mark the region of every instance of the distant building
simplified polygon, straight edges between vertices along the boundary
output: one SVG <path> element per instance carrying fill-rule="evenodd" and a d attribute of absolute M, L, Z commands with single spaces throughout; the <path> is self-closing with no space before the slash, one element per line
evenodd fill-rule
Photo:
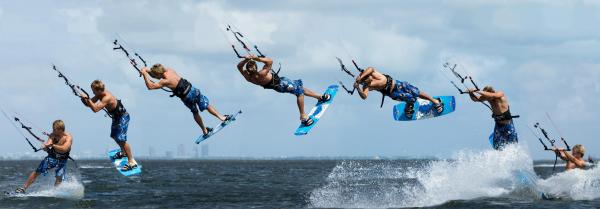
<path fill-rule="evenodd" d="M 177 149 L 177 157 L 179 158 L 183 158 L 187 157 L 186 155 L 185 146 L 183 144 L 179 144 L 178 148 Z"/>
<path fill-rule="evenodd" d="M 203 144 L 201 147 L 201 155 L 204 159 L 205 158 L 209 156 L 209 146 L 207 144 Z"/>
<path fill-rule="evenodd" d="M 193 148 L 194 152 L 194 158 L 196 158 L 196 159 L 200 157 L 200 152 L 198 146 L 194 146 Z"/>
<path fill-rule="evenodd" d="M 150 158 L 157 157 L 155 156 L 156 152 L 153 146 L 149 146 L 148 149 L 148 157 Z"/>
<path fill-rule="evenodd" d="M 173 151 L 166 151 L 165 153 L 165 157 L 168 159 L 172 159 L 174 156 L 174 155 Z"/>

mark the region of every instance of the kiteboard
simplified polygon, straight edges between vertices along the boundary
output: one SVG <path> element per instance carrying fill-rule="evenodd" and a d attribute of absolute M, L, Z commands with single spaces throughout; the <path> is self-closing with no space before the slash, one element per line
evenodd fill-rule
<path fill-rule="evenodd" d="M 394 120 L 399 121 L 409 121 L 426 119 L 440 116 L 448 114 L 454 112 L 456 104 L 454 96 L 435 96 L 434 99 L 441 100 L 444 109 L 442 113 L 438 113 L 431 101 L 418 98 L 413 107 L 414 112 L 410 118 L 406 116 L 405 111 L 406 102 L 401 102 L 393 107 L 393 114 Z"/>
<path fill-rule="evenodd" d="M 323 115 L 324 113 L 332 103 L 337 93 L 339 85 L 330 85 L 324 93 L 324 94 L 328 94 L 330 95 L 330 99 L 328 101 L 324 102 L 319 101 L 314 108 L 312 108 L 308 115 L 313 119 L 313 123 L 309 126 L 304 126 L 306 125 L 301 124 L 294 134 L 299 136 L 308 134 L 308 133 L 318 122 Z"/>
<path fill-rule="evenodd" d="M 518 186 L 529 189 L 529 190 L 541 199 L 544 200 L 556 200 L 561 198 L 555 197 L 557 196 L 550 195 L 542 191 L 541 190 L 537 184 L 537 178 L 535 174 L 535 173 L 528 171 L 522 170 L 518 170 L 513 173 L 513 175 L 517 181 Z"/>
<path fill-rule="evenodd" d="M 120 173 L 125 176 L 130 176 L 137 175 L 141 174 L 141 170 L 142 166 L 138 163 L 137 167 L 130 170 L 124 171 L 122 169 L 127 163 L 128 159 L 126 156 L 118 159 L 113 158 L 118 152 L 122 152 L 120 148 L 118 148 L 108 152 L 108 156 L 112 163 L 119 172 Z"/>
<path fill-rule="evenodd" d="M 237 116 L 243 112 L 240 109 L 239 111 L 233 114 L 232 114 L 230 119 L 221 123 L 209 133 L 205 135 L 203 135 L 199 137 L 195 140 L 195 143 L 198 144 L 205 140 L 209 138 L 220 131 L 225 127 L 235 121 Z"/>

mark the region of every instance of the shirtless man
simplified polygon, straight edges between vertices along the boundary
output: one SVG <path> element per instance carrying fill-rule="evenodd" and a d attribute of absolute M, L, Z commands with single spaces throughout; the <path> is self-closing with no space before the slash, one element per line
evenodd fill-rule
<path fill-rule="evenodd" d="M 556 154 L 559 157 L 563 160 L 566 161 L 566 165 L 565 170 L 569 170 L 577 168 L 581 169 L 585 168 L 585 162 L 583 159 L 583 157 L 585 153 L 585 148 L 580 144 L 576 144 L 572 149 L 572 154 L 568 153 L 564 148 L 556 148 L 556 147 L 552 149 Z"/>
<path fill-rule="evenodd" d="M 49 169 L 55 168 L 55 186 L 58 186 L 62 181 L 65 175 L 67 162 L 68 161 L 72 143 L 72 138 L 71 134 L 65 131 L 65 126 L 63 120 L 55 120 L 52 125 L 53 131 L 49 136 L 48 140 L 43 144 L 42 149 L 48 153 L 48 154 L 41 162 L 36 170 L 30 174 L 23 187 L 15 189 L 15 193 L 24 193 L 40 174 L 47 174 Z"/>
<path fill-rule="evenodd" d="M 356 77 L 354 85 L 362 99 L 367 99 L 369 91 L 378 91 L 394 100 L 406 102 L 405 113 L 408 118 L 412 118 L 414 111 L 414 103 L 420 98 L 428 100 L 433 103 L 437 113 L 443 113 L 443 105 L 439 100 L 435 99 L 407 82 L 395 80 L 390 76 L 379 72 L 372 67 L 368 67 Z"/>
<path fill-rule="evenodd" d="M 493 145 L 494 149 L 498 150 L 509 144 L 518 142 L 518 138 L 516 130 L 512 119 L 514 118 L 510 111 L 508 100 L 503 92 L 494 90 L 494 88 L 490 86 L 486 86 L 483 90 L 477 91 L 474 89 L 468 89 L 469 95 L 472 100 L 476 102 L 482 102 L 486 101 L 490 104 L 492 111 L 492 117 L 495 122 L 495 126 L 493 136 Z"/>
<path fill-rule="evenodd" d="M 244 78 L 249 82 L 267 89 L 272 89 L 280 93 L 289 93 L 295 95 L 297 100 L 297 105 L 299 110 L 301 123 L 306 126 L 310 126 L 314 122 L 312 118 L 308 117 L 305 113 L 304 108 L 304 95 L 311 97 L 323 102 L 327 101 L 332 97 L 328 94 L 320 95 L 309 89 L 303 86 L 302 80 L 292 80 L 285 77 L 281 77 L 277 74 L 272 72 L 273 59 L 265 57 L 260 57 L 253 55 L 247 55 L 243 60 L 238 63 L 237 68 Z M 264 64 L 261 70 L 258 71 L 256 62 L 260 62 Z"/>
<path fill-rule="evenodd" d="M 221 121 L 224 122 L 232 118 L 228 115 L 220 115 L 217 111 L 209 102 L 208 98 L 204 95 L 188 81 L 178 75 L 174 69 L 165 67 L 161 64 L 154 64 L 149 71 L 147 68 L 140 69 L 146 85 L 149 90 L 153 90 L 167 87 L 173 91 L 173 95 L 179 97 L 184 104 L 190 109 L 196 122 L 200 127 L 205 136 L 212 132 L 213 129 L 205 126 L 199 112 L 207 111 Z M 153 82 L 148 76 L 160 80 L 157 82 Z"/>
<path fill-rule="evenodd" d="M 83 93 L 80 94 L 82 101 L 87 106 L 95 113 L 100 111 L 105 108 L 112 119 L 112 120 L 110 137 L 121 147 L 121 151 L 114 156 L 118 159 L 124 157 L 128 157 L 128 163 L 120 170 L 127 171 L 137 167 L 137 163 L 134 158 L 129 144 L 127 142 L 127 133 L 130 116 L 124 107 L 120 100 L 119 100 L 110 92 L 106 90 L 103 82 L 99 80 L 94 80 L 91 85 L 94 96 L 93 98 L 89 98 Z"/>

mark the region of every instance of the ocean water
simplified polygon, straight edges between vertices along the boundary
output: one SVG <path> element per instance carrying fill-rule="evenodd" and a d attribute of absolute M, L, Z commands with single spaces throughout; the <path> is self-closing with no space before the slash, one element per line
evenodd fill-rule
<path fill-rule="evenodd" d="M 165 160 L 141 160 L 144 172 L 142 176 L 134 178 L 124 178 L 106 161 L 79 161 L 77 169 L 71 161 L 68 179 L 59 187 L 53 188 L 53 171 L 47 176 L 42 176 L 24 196 L 0 196 L 0 208 L 403 208 L 407 207 L 450 208 L 600 208 L 600 170 L 595 168 L 552 174 L 552 161 L 532 161 L 523 148 L 516 147 L 499 152 L 489 150 L 481 151 L 460 151 L 450 160 L 434 159 L 354 160 Z M 23 183 L 28 175 L 37 165 L 39 161 L 2 161 L 0 165 L 0 188 L 5 191 L 12 190 Z M 535 173 L 528 183 L 523 181 L 519 174 Z M 555 198 L 554 200 L 541 200 L 541 191 Z"/>

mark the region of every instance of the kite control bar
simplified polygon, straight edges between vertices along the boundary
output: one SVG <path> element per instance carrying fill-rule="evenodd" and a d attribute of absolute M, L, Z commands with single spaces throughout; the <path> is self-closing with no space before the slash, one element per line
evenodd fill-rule
<path fill-rule="evenodd" d="M 461 89 L 454 81 L 450 80 L 451 84 L 458 90 L 460 94 L 468 94 L 470 93 L 468 89 L 467 85 L 464 81 L 469 80 L 474 87 L 476 91 L 480 91 L 479 87 L 474 81 L 472 77 L 473 76 L 463 76 L 456 71 L 457 64 L 451 64 L 447 62 L 443 64 L 443 67 L 449 70 L 460 82 L 465 88 L 465 90 Z M 479 101 L 484 105 L 489 109 L 492 110 L 491 106 L 482 101 Z"/>
<path fill-rule="evenodd" d="M 336 57 L 340 65 L 342 71 L 347 74 L 353 78 L 355 78 L 354 74 L 351 73 L 345 66 L 340 58 Z M 340 80 L 339 82 L 342 87 L 348 94 L 353 95 L 353 94 L 357 88 L 355 87 L 352 88 L 352 90 L 349 90 Z M 355 60 L 353 58 L 351 61 L 356 69 L 359 73 L 363 73 L 364 69 L 358 66 Z M 381 101 L 380 108 L 382 108 L 385 100 L 385 94 L 384 96 L 382 92 L 382 97 Z"/>
<path fill-rule="evenodd" d="M 253 56 L 252 51 L 248 46 L 250 45 L 245 42 L 241 39 L 248 39 L 244 37 L 244 36 L 235 26 L 227 25 L 226 30 L 230 32 L 234 37 L 241 45 L 243 49 L 247 52 L 247 54 Z M 235 46 L 225 34 L 223 33 L 224 36 L 231 46 L 233 50 L 237 57 L 242 59 L 246 57 L 240 55 Z M 266 57 L 259 49 L 257 45 L 253 45 L 254 50 L 255 50 L 260 58 L 264 58 Z M 279 67 L 277 71 L 272 70 L 271 68 L 271 72 L 277 75 L 278 75 L 281 69 L 281 63 L 279 63 Z"/>
<path fill-rule="evenodd" d="M 340 65 L 342 71 L 348 75 L 353 78 L 355 78 L 355 75 L 349 71 L 343 63 L 343 61 L 338 57 L 336 57 L 336 58 Z M 351 95 L 355 92 L 356 88 L 352 88 L 352 90 L 349 90 L 340 80 L 339 83 L 346 92 Z"/>
<path fill-rule="evenodd" d="M 232 33 L 232 34 L 238 42 L 239 42 L 249 55 L 252 55 L 252 51 L 248 46 L 242 39 L 244 39 L 245 38 L 243 34 L 238 30 L 234 30 L 231 26 L 232 25 L 227 25 L 226 30 Z M 258 54 L 258 57 L 263 57 L 261 58 L 267 57 L 258 49 L 257 45 L 254 45 L 253 47 Z M 233 50 L 239 59 L 240 58 L 244 58 L 244 57 L 240 55 L 236 48 L 234 44 L 231 44 Z"/>
<path fill-rule="evenodd" d="M 141 70 L 138 66 L 136 59 L 130 56 L 130 53 L 119 43 L 117 39 L 116 38 L 113 42 L 114 48 L 113 46 L 113 50 L 118 50 L 122 51 L 125 56 L 126 56 L 130 63 L 139 74 L 140 78 L 142 76 L 141 71 Z M 134 53 L 134 56 L 136 57 L 143 63 L 144 67 L 147 67 L 147 63 L 138 53 Z M 162 90 L 168 92 L 173 92 L 163 87 Z"/>
<path fill-rule="evenodd" d="M 52 65 L 53 70 L 54 70 L 58 73 L 58 77 L 63 79 L 65 81 L 65 85 L 67 85 L 71 90 L 74 95 L 82 99 L 84 98 L 78 93 L 81 92 L 87 97 L 90 98 L 90 94 L 78 85 L 75 84 L 70 81 L 66 76 L 66 75 L 59 70 L 57 68 L 55 65 Z M 106 116 L 113 117 L 109 113 L 104 107 L 103 109 L 104 111 Z M 86 106 L 88 105 L 82 100 L 82 103 Z"/>
<path fill-rule="evenodd" d="M 446 62 L 447 63 L 444 63 L 443 67 L 451 71 L 451 72 L 454 76 L 460 80 L 461 84 L 462 84 L 466 87 L 465 81 L 468 80 L 470 81 L 475 88 L 475 91 L 479 91 L 480 90 L 477 84 L 476 84 L 471 76 L 463 76 L 457 72 L 456 71 L 457 64 L 453 64 L 452 67 L 450 63 Z M 462 90 L 454 81 L 450 81 L 459 92 L 461 94 L 469 94 L 468 89 Z"/>
<path fill-rule="evenodd" d="M 551 138 L 550 137 L 547 131 L 543 128 L 541 126 L 538 121 L 532 126 L 535 128 L 539 130 L 547 141 L 550 143 L 551 147 L 556 147 L 555 144 L 556 140 L 555 140 Z M 538 138 L 539 142 L 543 145 L 545 151 L 553 151 L 553 149 L 548 148 L 548 146 L 543 142 L 542 138 L 537 135 L 532 129 L 528 127 L 534 135 Z M 561 139 L 567 148 L 565 151 L 571 151 L 571 149 L 569 145 L 568 145 L 566 141 L 562 136 Z M 553 173 L 554 171 L 557 163 L 558 155 L 555 155 L 555 159 L 553 167 Z"/>
<path fill-rule="evenodd" d="M 88 97 L 89 97 L 89 93 L 83 89 L 78 85 L 73 84 L 61 71 L 59 71 L 55 65 L 52 65 L 53 70 L 54 70 L 58 73 L 58 77 L 64 79 L 65 83 L 71 90 L 74 95 L 81 98 L 81 96 L 78 91 L 82 92 L 83 93 Z"/>
<path fill-rule="evenodd" d="M 121 50 L 125 55 L 127 57 L 131 64 L 138 73 L 140 73 L 140 77 L 142 76 L 141 74 L 141 70 L 139 69 L 138 64 L 135 58 L 132 58 L 127 50 L 119 43 L 117 39 L 116 38 L 113 42 L 114 48 L 113 46 L 113 50 Z M 138 53 L 134 53 L 135 56 L 143 63 L 144 67 L 147 67 L 147 63 Z"/>

